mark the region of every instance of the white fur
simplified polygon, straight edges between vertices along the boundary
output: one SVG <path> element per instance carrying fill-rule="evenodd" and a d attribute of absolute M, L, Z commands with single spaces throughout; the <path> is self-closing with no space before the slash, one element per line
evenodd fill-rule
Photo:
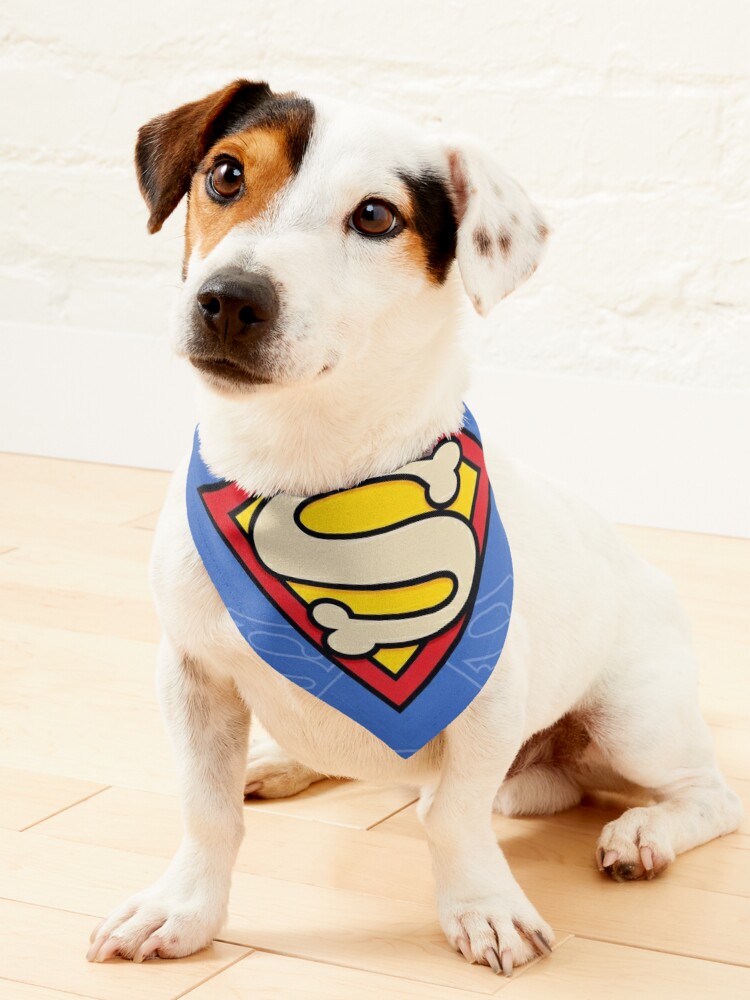
<path fill-rule="evenodd" d="M 290 794 L 326 774 L 421 786 L 421 813 L 433 856 L 440 919 L 453 947 L 496 970 L 528 961 L 553 935 L 514 880 L 489 824 L 493 801 L 506 812 L 549 811 L 575 804 L 583 788 L 635 784 L 646 788 L 658 804 L 625 815 L 603 831 L 598 857 L 617 878 L 640 865 L 647 877 L 681 852 L 737 827 L 741 809 L 719 772 L 697 703 L 696 668 L 671 582 L 634 555 L 595 513 L 497 453 L 487 448 L 489 470 L 513 553 L 516 582 L 512 620 L 501 660 L 481 694 L 443 734 L 408 760 L 402 760 L 371 734 L 261 663 L 236 630 L 198 558 L 188 527 L 184 499 L 186 463 L 176 472 L 157 531 L 152 564 L 153 589 L 165 636 L 159 659 L 160 692 L 178 760 L 186 835 L 176 860 L 155 887 L 129 901 L 100 927 L 90 957 L 185 955 L 211 941 L 225 912 L 231 870 L 241 836 L 242 786 L 260 795 Z M 393 118 L 340 105 L 317 105 L 316 135 L 300 171 L 261 220 L 236 229 L 206 257 L 193 253 L 183 294 L 177 344 L 199 283 L 224 264 L 260 266 L 283 282 L 286 296 L 276 353 L 278 383 L 242 392 L 201 385 L 200 412 L 204 456 L 214 472 L 253 492 L 305 494 L 343 487 L 418 459 L 437 438 L 459 427 L 466 372 L 457 337 L 458 286 L 454 274 L 440 286 L 404 262 L 397 239 L 373 245 L 345 232 L 341 222 L 367 194 L 402 198 L 394 167 L 431 168 L 447 178 L 456 144 L 427 136 Z M 539 253 L 538 216 L 525 198 L 473 143 L 458 151 L 471 179 L 458 237 L 461 274 L 483 311 L 524 277 Z M 523 742 L 573 710 L 586 719 L 592 739 L 582 758 L 565 767 L 538 763 L 502 784 Z M 479 224 L 495 231 L 500 223 L 520 228 L 515 258 L 477 256 L 472 232 Z M 276 740 L 256 751 L 244 775 L 250 710 Z M 512 209 L 501 201 L 512 190 Z M 483 427 L 486 446 L 494 430 Z"/>

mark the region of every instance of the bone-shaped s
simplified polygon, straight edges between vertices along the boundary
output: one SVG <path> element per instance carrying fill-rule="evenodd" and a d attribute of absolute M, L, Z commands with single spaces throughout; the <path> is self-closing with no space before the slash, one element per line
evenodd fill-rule
<path fill-rule="evenodd" d="M 365 655 L 381 645 L 406 645 L 435 634 L 458 618 L 470 594 L 477 560 L 477 547 L 474 535 L 466 520 L 453 512 L 441 512 L 362 536 L 328 538 L 308 533 L 294 518 L 301 499 L 282 494 L 270 499 L 257 513 L 253 533 L 257 555 L 272 573 L 287 579 L 328 586 L 366 588 L 404 585 L 439 576 L 452 576 L 455 582 L 449 601 L 434 609 L 396 617 L 357 616 L 339 603 L 323 600 L 313 607 L 312 616 L 319 625 L 328 631 L 327 642 L 330 648 L 344 655 Z M 397 474 L 417 478 L 426 485 L 426 495 L 432 504 L 446 504 L 457 494 L 461 450 L 455 441 L 442 442 L 431 457 L 404 466 Z"/>

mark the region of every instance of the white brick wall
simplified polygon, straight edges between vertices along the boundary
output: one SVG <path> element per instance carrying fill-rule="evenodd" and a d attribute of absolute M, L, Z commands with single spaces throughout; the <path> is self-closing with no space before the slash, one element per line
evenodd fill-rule
<path fill-rule="evenodd" d="M 529 368 L 724 387 L 750 383 L 750 169 L 750 6 L 742 0 L 565 0 L 454 2 L 385 0 L 372 4 L 319 0 L 207 5 L 201 0 L 111 3 L 4 0 L 2 18 L 0 177 L 0 210 L 3 220 L 0 280 L 5 319 L 161 334 L 178 270 L 181 217 L 174 218 L 162 236 L 149 239 L 130 164 L 135 130 L 145 119 L 240 74 L 269 78 L 272 85 L 337 93 L 475 131 L 488 139 L 506 165 L 545 206 L 555 231 L 546 264 L 532 283 L 475 330 L 486 361 Z"/>
<path fill-rule="evenodd" d="M 488 322 L 468 320 L 478 361 L 484 370 L 502 366 L 545 373 L 722 390 L 750 387 L 750 5 L 742 0 L 403 0 L 247 0 L 231 5 L 201 0 L 98 0 L 4 0 L 0 14 L 0 292 L 6 331 L 21 338 L 30 323 L 43 325 L 48 336 L 71 329 L 123 337 L 164 335 L 180 270 L 182 213 L 178 212 L 159 235 L 149 239 L 131 165 L 135 129 L 150 117 L 242 75 L 268 79 L 274 88 L 339 94 L 484 135 L 506 167 L 544 207 L 554 230 L 548 257 L 533 281 L 499 307 Z"/>

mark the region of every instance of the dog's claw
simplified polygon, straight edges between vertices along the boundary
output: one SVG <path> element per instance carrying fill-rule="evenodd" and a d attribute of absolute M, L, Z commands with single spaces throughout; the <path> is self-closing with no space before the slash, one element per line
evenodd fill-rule
<path fill-rule="evenodd" d="M 604 849 L 598 846 L 596 854 L 597 866 L 599 871 L 602 872 L 604 871 L 603 861 L 604 855 Z"/>
<path fill-rule="evenodd" d="M 643 846 L 639 848 L 639 855 L 645 871 L 647 879 L 652 879 L 654 876 L 654 865 L 653 852 L 651 848 L 647 846 Z"/>
<path fill-rule="evenodd" d="M 530 934 L 530 940 L 542 957 L 546 957 L 552 953 L 552 950 L 550 944 L 542 933 L 538 931 L 535 931 Z"/>
<path fill-rule="evenodd" d="M 474 964 L 475 960 L 470 948 L 468 939 L 464 938 L 458 938 L 457 945 L 458 949 L 469 964 Z"/>
<path fill-rule="evenodd" d="M 107 961 L 116 955 L 120 946 L 120 942 L 113 937 L 108 940 L 104 940 L 97 951 L 89 961 L 96 963 L 102 963 Z M 89 954 L 93 951 L 93 945 L 92 947 Z"/>
<path fill-rule="evenodd" d="M 509 979 L 512 975 L 513 969 L 513 964 L 512 953 L 510 949 L 504 949 L 501 954 L 501 966 L 502 974 Z"/>
<path fill-rule="evenodd" d="M 619 856 L 617 852 L 613 850 L 609 850 L 603 855 L 602 862 L 602 868 L 605 869 L 611 866 L 617 861 Z"/>
<path fill-rule="evenodd" d="M 104 936 L 96 936 L 93 940 L 86 954 L 86 960 L 89 962 L 94 962 L 101 946 L 104 940 Z"/>
<path fill-rule="evenodd" d="M 251 795 L 259 790 L 262 786 L 263 782 L 257 781 L 246 784 L 244 788 L 244 796 L 246 797 Z"/>
<path fill-rule="evenodd" d="M 484 957 L 494 973 L 498 975 L 503 971 L 499 958 L 495 949 L 489 948 L 484 953 Z"/>
<path fill-rule="evenodd" d="M 158 950 L 162 943 L 161 938 L 156 934 L 152 934 L 137 950 L 133 957 L 134 963 L 140 963 L 148 959 L 158 957 Z"/>
<path fill-rule="evenodd" d="M 99 932 L 105 921 L 103 918 L 96 926 L 92 931 L 88 940 L 92 943 L 98 936 Z"/>

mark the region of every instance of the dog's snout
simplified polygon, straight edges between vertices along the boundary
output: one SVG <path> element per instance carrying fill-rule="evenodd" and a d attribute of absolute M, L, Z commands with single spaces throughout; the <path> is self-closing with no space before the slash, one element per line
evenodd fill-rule
<path fill-rule="evenodd" d="M 198 310 L 204 329 L 226 346 L 248 335 L 258 335 L 269 329 L 276 319 L 279 309 L 278 297 L 272 282 L 263 275 L 248 273 L 238 269 L 216 273 L 202 285 L 196 296 Z"/>

